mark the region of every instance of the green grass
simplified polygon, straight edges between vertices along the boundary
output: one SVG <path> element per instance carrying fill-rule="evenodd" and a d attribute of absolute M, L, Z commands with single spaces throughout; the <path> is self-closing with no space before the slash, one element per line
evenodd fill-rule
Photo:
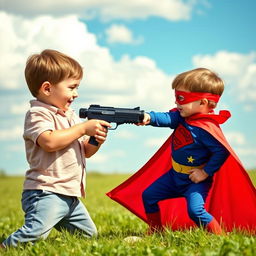
<path fill-rule="evenodd" d="M 207 233 L 200 229 L 189 230 L 181 232 L 173 232 L 169 230 L 164 234 L 160 235 L 146 236 L 144 235 L 147 228 L 146 224 L 121 206 L 104 195 L 107 192 L 126 179 L 129 175 L 103 175 L 94 173 L 87 176 L 87 198 L 83 200 L 97 226 L 99 234 L 99 238 L 89 239 L 85 239 L 78 235 L 71 235 L 65 232 L 61 233 L 53 230 L 48 238 L 44 241 L 40 241 L 33 245 L 29 244 L 16 248 L 12 248 L 6 251 L 0 251 L 0 255 L 22 256 L 29 255 L 44 256 L 88 255 L 121 255 L 125 256 L 132 255 L 136 256 L 143 255 L 161 255 L 182 256 L 199 255 L 212 256 L 216 255 L 239 256 L 256 255 L 256 237 L 237 232 L 233 232 L 223 236 L 218 236 Z M 19 177 L 0 177 L 0 242 L 23 224 L 23 213 L 21 209 L 20 200 L 22 188 L 23 178 Z M 124 241 L 125 237 L 134 235 L 142 237 L 141 241 L 132 244 Z M 255 171 L 249 173 L 254 181 L 256 181 Z"/>

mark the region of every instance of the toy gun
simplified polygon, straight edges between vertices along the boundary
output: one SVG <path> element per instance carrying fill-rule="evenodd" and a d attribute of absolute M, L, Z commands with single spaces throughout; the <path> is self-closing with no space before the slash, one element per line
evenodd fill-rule
<path fill-rule="evenodd" d="M 103 120 L 108 122 L 111 123 L 116 123 L 116 127 L 111 129 L 111 128 L 108 129 L 113 130 L 117 129 L 118 125 L 126 123 L 133 124 L 135 124 L 143 121 L 144 117 L 144 111 L 140 110 L 140 106 L 132 109 L 128 108 L 122 108 L 108 107 L 97 105 L 90 105 L 88 109 L 82 107 L 79 111 L 79 117 L 82 118 L 88 118 L 88 120 L 93 119 Z M 94 136 L 90 136 L 89 143 L 96 146 L 99 145 Z"/>

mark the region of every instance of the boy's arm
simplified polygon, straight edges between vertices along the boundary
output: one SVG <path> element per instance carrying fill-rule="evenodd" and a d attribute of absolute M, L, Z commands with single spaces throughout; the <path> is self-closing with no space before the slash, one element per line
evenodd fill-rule
<path fill-rule="evenodd" d="M 213 136 L 205 130 L 201 130 L 201 134 L 200 137 L 202 138 L 202 142 L 205 146 L 210 151 L 210 155 L 211 155 L 209 159 L 204 167 L 204 170 L 209 176 L 213 176 L 215 172 L 217 172 L 221 167 L 224 163 L 230 154 L 228 150 Z"/>
<path fill-rule="evenodd" d="M 221 167 L 228 157 L 230 153 L 229 152 L 221 143 L 210 134 L 202 129 L 201 132 L 200 136 L 204 145 L 210 152 L 211 156 L 207 162 L 203 169 L 194 169 L 190 171 L 190 173 L 189 177 L 194 183 L 198 183 L 204 180 L 209 176 L 213 176 L 215 172 L 217 172 Z"/>
<path fill-rule="evenodd" d="M 108 122 L 100 120 L 90 120 L 79 124 L 77 124 L 69 128 L 60 130 L 48 130 L 40 134 L 38 138 L 37 139 L 37 144 L 47 152 L 52 152 L 57 151 L 63 149 L 69 145 L 75 140 L 83 136 L 83 135 L 94 136 L 106 137 L 107 129 L 106 127 L 110 127 L 110 124 Z"/>
<path fill-rule="evenodd" d="M 168 127 L 175 128 L 177 125 L 179 121 L 179 115 L 178 111 L 162 112 L 155 112 L 151 111 L 150 113 L 144 113 L 144 117 L 143 122 L 138 124 L 139 125 L 149 125 L 157 127 Z"/>

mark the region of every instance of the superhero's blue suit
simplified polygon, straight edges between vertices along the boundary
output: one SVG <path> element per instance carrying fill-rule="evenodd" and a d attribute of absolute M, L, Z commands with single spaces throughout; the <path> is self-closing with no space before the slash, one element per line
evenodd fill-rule
<path fill-rule="evenodd" d="M 175 129 L 171 145 L 172 149 L 172 157 L 173 161 L 184 166 L 195 166 L 195 167 L 203 165 L 203 169 L 209 176 L 207 179 L 199 183 L 193 183 L 189 178 L 189 174 L 181 173 L 174 170 L 174 167 L 150 185 L 143 193 L 143 201 L 146 213 L 154 213 L 159 211 L 158 202 L 165 199 L 180 197 L 185 197 L 187 202 L 188 213 L 191 219 L 199 226 L 205 226 L 210 223 L 213 217 L 204 209 L 205 200 L 212 183 L 212 177 L 216 171 L 220 168 L 230 153 L 208 132 L 201 128 L 193 126 L 187 124 L 178 111 L 172 111 L 166 113 L 150 112 L 151 121 L 150 125 L 158 127 L 168 127 Z"/>

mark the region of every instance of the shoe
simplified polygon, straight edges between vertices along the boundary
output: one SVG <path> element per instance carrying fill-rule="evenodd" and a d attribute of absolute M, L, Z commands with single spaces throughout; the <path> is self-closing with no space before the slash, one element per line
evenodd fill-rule
<path fill-rule="evenodd" d="M 164 231 L 164 229 L 162 225 L 161 220 L 160 212 L 156 212 L 154 213 L 148 213 L 146 214 L 147 218 L 147 222 L 149 226 L 149 228 L 146 233 L 148 235 L 152 235 L 154 233 L 160 233 Z"/>
<path fill-rule="evenodd" d="M 210 232 L 217 235 L 221 235 L 224 234 L 220 225 L 214 217 L 211 222 L 206 225 L 206 229 Z"/>

